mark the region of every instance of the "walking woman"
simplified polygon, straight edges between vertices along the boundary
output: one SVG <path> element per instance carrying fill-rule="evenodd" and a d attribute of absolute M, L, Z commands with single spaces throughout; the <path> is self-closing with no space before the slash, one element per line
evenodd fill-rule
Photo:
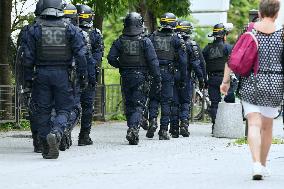
<path fill-rule="evenodd" d="M 272 134 L 273 118 L 277 116 L 278 113 L 277 108 L 280 104 L 283 96 L 283 73 L 282 64 L 283 38 L 283 29 L 276 30 L 275 22 L 280 8 L 280 0 L 260 0 L 259 11 L 260 21 L 254 24 L 254 28 L 259 45 L 258 53 L 260 70 L 256 76 L 252 73 L 249 77 L 241 78 L 240 89 L 240 94 L 244 110 L 245 116 L 248 120 L 248 141 L 253 161 L 253 171 L 252 180 L 260 180 L 264 177 L 270 175 L 267 166 L 267 158 L 272 141 Z M 223 94 L 226 94 L 229 88 L 230 80 L 229 75 L 231 71 L 227 65 L 226 66 L 223 81 L 220 89 Z"/>

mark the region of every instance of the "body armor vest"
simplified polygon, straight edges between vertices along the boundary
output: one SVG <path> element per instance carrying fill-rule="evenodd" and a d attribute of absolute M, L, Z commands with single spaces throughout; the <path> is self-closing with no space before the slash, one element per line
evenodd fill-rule
<path fill-rule="evenodd" d="M 143 48 L 143 41 L 141 36 L 137 36 L 133 37 L 124 36 L 120 38 L 120 40 L 122 45 L 121 54 L 119 58 L 120 66 L 122 68 L 130 68 L 141 67 L 145 67 L 147 66 L 145 58 L 145 54 Z"/>
<path fill-rule="evenodd" d="M 216 44 L 212 43 L 214 44 L 209 44 L 209 48 L 208 51 L 209 51 L 208 55 L 208 59 L 206 62 L 206 66 L 207 72 L 223 72 L 224 70 L 225 64 L 228 60 L 228 56 L 224 54 L 224 44 Z"/>
<path fill-rule="evenodd" d="M 168 33 L 156 32 L 154 34 L 154 43 L 153 43 L 158 59 L 173 61 L 175 60 L 175 52 L 172 41 L 174 39 L 172 38 L 173 34 L 172 33 Z"/>
<path fill-rule="evenodd" d="M 70 45 L 67 40 L 66 31 L 66 26 L 67 24 L 62 20 L 40 20 L 39 23 L 41 26 L 42 34 L 40 39 L 37 43 L 37 64 L 40 65 L 65 65 L 71 62 L 72 56 Z"/>

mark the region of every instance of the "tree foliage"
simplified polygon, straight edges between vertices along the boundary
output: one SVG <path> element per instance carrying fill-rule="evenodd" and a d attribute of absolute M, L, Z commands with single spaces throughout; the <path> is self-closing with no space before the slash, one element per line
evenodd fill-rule
<path fill-rule="evenodd" d="M 94 22 L 94 26 L 99 29 L 102 30 L 103 26 L 103 19 L 111 15 L 116 15 L 121 14 L 121 13 L 126 11 L 128 7 L 128 0 L 72 0 L 71 2 L 74 4 L 80 3 L 81 4 L 85 4 L 93 8 L 93 9 L 95 13 Z"/>
<path fill-rule="evenodd" d="M 110 14 L 119 14 L 123 12 L 128 9 L 134 9 L 132 8 L 136 6 L 141 2 L 145 2 L 149 11 L 153 12 L 156 17 L 157 15 L 157 17 L 166 12 L 172 12 L 178 16 L 184 16 L 189 14 L 190 12 L 190 2 L 187 0 L 134 0 L 72 0 L 73 4 L 80 3 L 84 3 L 92 7 L 94 7 L 96 13 L 97 13 L 103 16 L 107 16 Z"/>
<path fill-rule="evenodd" d="M 156 25 L 156 20 L 156 18 L 166 12 L 172 12 L 178 16 L 187 16 L 190 12 L 190 2 L 187 0 L 178 0 L 180 1 L 172 0 L 73 0 L 72 2 L 73 4 L 80 3 L 90 5 L 88 6 L 93 7 L 96 15 L 95 20 L 97 16 L 98 17 L 104 18 L 108 17 L 112 15 L 120 15 L 124 14 L 128 11 L 138 11 L 143 14 L 144 17 L 149 20 L 146 13 L 153 15 L 150 22 L 155 22 L 155 23 L 150 23 Z M 98 28 L 102 29 L 102 23 L 100 23 Z"/>
<path fill-rule="evenodd" d="M 94 8 L 95 13 L 105 17 L 109 15 L 110 14 L 118 14 L 125 10 L 128 6 L 128 0 L 72 0 L 72 3 L 75 4 L 79 3 L 88 5 L 89 6 Z"/>
<path fill-rule="evenodd" d="M 139 0 L 135 3 L 137 4 L 133 3 L 136 8 L 135 10 L 136 10 L 141 13 L 145 20 L 145 24 L 147 27 L 149 32 L 153 32 L 156 29 L 157 25 L 157 18 L 158 18 L 163 14 L 167 12 L 171 12 L 175 14 L 175 15 L 179 17 L 184 16 L 188 16 L 190 12 L 190 4 L 189 0 L 178 0 L 180 1 L 172 0 L 152 0 L 154 1 L 146 0 Z"/>
<path fill-rule="evenodd" d="M 233 42 L 234 41 L 235 41 L 238 36 L 238 35 L 243 28 L 245 24 L 247 24 L 249 20 L 249 10 L 254 9 L 258 9 L 259 0 L 231 0 L 230 5 L 230 9 L 228 13 L 228 22 L 230 22 L 234 24 L 234 29 L 229 37 L 229 41 Z"/>
<path fill-rule="evenodd" d="M 11 28 L 12 32 L 16 30 L 21 29 L 27 22 L 29 23 L 33 22 L 34 18 L 34 14 L 33 12 L 27 13 L 25 13 L 26 9 L 28 8 L 27 5 L 28 0 L 12 0 L 12 10 L 14 14 L 14 19 L 12 20 L 12 24 Z M 33 4 L 34 5 L 36 2 L 33 3 Z"/>
<path fill-rule="evenodd" d="M 146 3 L 149 10 L 154 13 L 155 16 L 158 17 L 165 13 L 166 12 L 171 12 L 175 14 L 177 17 L 186 16 L 190 14 L 190 1 L 188 0 L 151 0 L 146 0 Z"/>

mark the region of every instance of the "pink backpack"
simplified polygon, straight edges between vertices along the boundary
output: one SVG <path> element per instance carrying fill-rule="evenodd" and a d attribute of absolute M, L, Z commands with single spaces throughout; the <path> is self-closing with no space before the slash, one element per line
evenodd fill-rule
<path fill-rule="evenodd" d="M 257 74 L 259 69 L 258 48 L 258 42 L 255 36 L 252 32 L 254 25 L 254 23 L 250 23 L 246 33 L 241 35 L 237 42 L 233 48 L 231 54 L 229 58 L 228 65 L 230 68 L 234 73 L 243 77 L 248 77 L 252 71 L 253 71 L 255 75 Z"/>

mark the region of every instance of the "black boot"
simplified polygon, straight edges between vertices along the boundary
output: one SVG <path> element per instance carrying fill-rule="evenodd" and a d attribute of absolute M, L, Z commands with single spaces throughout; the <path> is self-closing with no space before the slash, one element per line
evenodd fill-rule
<path fill-rule="evenodd" d="M 140 125 L 144 130 L 148 130 L 149 129 L 148 120 L 144 117 L 143 117 Z"/>
<path fill-rule="evenodd" d="M 137 145 L 139 142 L 139 128 L 135 127 L 131 127 L 133 128 L 129 128 L 127 131 L 126 139 L 128 140 L 130 145 Z"/>
<path fill-rule="evenodd" d="M 180 135 L 182 135 L 184 137 L 189 137 L 190 133 L 188 130 L 189 125 L 189 121 L 187 120 L 183 120 L 181 121 L 180 130 Z"/>
<path fill-rule="evenodd" d="M 66 151 L 64 150 L 69 149 L 72 144 L 71 133 L 69 130 L 65 130 L 62 137 L 59 148 L 61 152 L 62 151 Z"/>
<path fill-rule="evenodd" d="M 45 157 L 48 155 L 49 151 L 49 146 L 46 140 L 47 139 L 41 139 L 42 147 L 43 147 L 42 150 L 42 156 L 44 159 L 48 159 Z"/>
<path fill-rule="evenodd" d="M 59 156 L 59 147 L 61 139 L 60 133 L 57 131 L 53 131 L 51 132 L 47 135 L 46 139 L 49 149 L 48 153 L 49 154 L 43 155 L 43 158 L 48 159 L 57 159 Z M 44 154 L 46 153 L 42 153 Z"/>
<path fill-rule="evenodd" d="M 214 124 L 213 122 L 212 127 L 211 133 L 213 136 L 214 128 L 215 122 Z"/>
<path fill-rule="evenodd" d="M 159 133 L 159 140 L 170 140 L 170 137 L 169 137 L 166 129 L 160 129 L 158 135 Z"/>
<path fill-rule="evenodd" d="M 174 138 L 178 138 L 179 136 L 179 127 L 180 126 L 176 125 L 171 124 L 169 132 L 173 139 Z"/>
<path fill-rule="evenodd" d="M 153 138 L 154 137 L 154 133 L 155 133 L 158 126 L 157 123 L 157 118 L 153 118 L 155 119 L 151 119 L 149 122 L 149 128 L 146 134 L 146 137 L 149 138 Z"/>
<path fill-rule="evenodd" d="M 69 131 L 67 137 L 67 139 L 69 146 L 72 146 L 72 142 L 73 144 L 72 139 L 72 135 L 71 131 Z"/>
<path fill-rule="evenodd" d="M 40 139 L 38 134 L 36 133 L 32 133 L 33 143 L 34 148 L 34 152 L 38 153 L 42 153 L 42 149 L 43 149 L 42 143 Z"/>
<path fill-rule="evenodd" d="M 93 144 L 93 142 L 89 135 L 90 134 L 90 130 L 81 130 L 79 134 L 78 146 L 82 146 L 91 145 Z"/>

